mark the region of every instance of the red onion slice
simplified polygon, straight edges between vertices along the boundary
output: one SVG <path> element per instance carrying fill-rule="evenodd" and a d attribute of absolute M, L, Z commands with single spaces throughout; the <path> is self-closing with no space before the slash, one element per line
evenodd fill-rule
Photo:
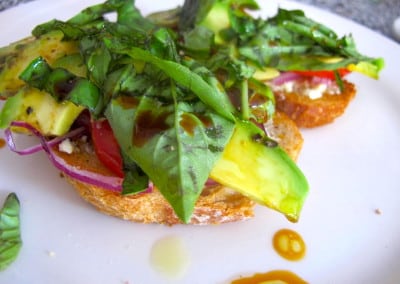
<path fill-rule="evenodd" d="M 304 76 L 298 73 L 287 71 L 289 72 L 284 72 L 282 73 L 277 77 L 272 80 L 272 84 L 278 86 L 279 86 L 288 82 L 295 81 L 302 78 L 308 78 L 314 84 L 324 84 L 329 86 L 336 81 L 329 78 L 316 76 L 309 77 L 305 76 Z"/>
<path fill-rule="evenodd" d="M 206 187 L 216 186 L 220 184 L 214 180 L 210 178 L 209 177 L 205 184 Z"/>
<path fill-rule="evenodd" d="M 10 149 L 20 155 L 27 155 L 38 151 L 38 147 L 44 150 L 55 167 L 67 175 L 82 182 L 86 183 L 106 189 L 118 192 L 121 192 L 123 179 L 118 177 L 110 176 L 106 176 L 81 169 L 69 164 L 63 159 L 55 154 L 52 147 L 64 139 L 78 135 L 83 130 L 79 129 L 71 132 L 67 135 L 54 140 L 48 141 L 41 134 L 38 130 L 26 122 L 15 121 L 9 126 L 20 127 L 29 131 L 40 140 L 40 145 L 23 150 L 18 150 L 14 142 L 12 132 L 9 127 L 5 131 L 6 140 Z"/>
<path fill-rule="evenodd" d="M 27 148 L 21 150 L 17 149 L 13 139 L 12 132 L 8 127 L 5 131 L 6 140 L 9 147 L 12 151 L 20 155 L 28 155 L 33 154 L 42 150 L 43 150 L 43 145 L 40 143 L 31 147 Z M 56 145 L 66 139 L 74 137 L 84 132 L 84 127 L 80 127 L 70 132 L 65 135 L 57 137 L 49 141 L 46 140 L 46 144 L 50 147 L 52 147 Z M 37 134 L 41 135 L 35 128 L 29 129 L 28 129 L 25 124 L 24 126 L 18 126 L 29 130 L 32 133 L 36 136 L 38 136 Z M 20 122 L 12 122 L 17 124 L 21 123 L 24 124 L 26 123 Z M 38 133 L 35 133 L 31 130 L 33 130 Z M 15 126 L 17 125 L 12 125 Z"/>
<path fill-rule="evenodd" d="M 324 84 L 328 86 L 331 86 L 332 84 L 336 84 L 336 81 L 329 78 L 320 77 L 316 76 L 315 76 L 313 77 L 312 78 L 312 83 L 315 84 Z"/>
<path fill-rule="evenodd" d="M 298 73 L 292 72 L 283 72 L 277 77 L 272 80 L 272 84 L 278 86 L 288 82 L 296 80 L 302 77 Z"/>

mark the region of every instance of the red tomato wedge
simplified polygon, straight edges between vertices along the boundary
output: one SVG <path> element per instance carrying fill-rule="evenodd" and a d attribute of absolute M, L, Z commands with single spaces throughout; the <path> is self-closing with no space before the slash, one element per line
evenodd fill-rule
<path fill-rule="evenodd" d="M 309 70 L 311 71 L 292 71 L 295 73 L 302 75 L 302 76 L 313 77 L 327 78 L 328 79 L 335 80 L 335 71 L 331 70 L 321 70 L 315 71 Z M 343 69 L 338 69 L 337 71 L 341 78 L 342 78 L 351 72 L 347 69 Z"/>
<path fill-rule="evenodd" d="M 107 120 L 101 120 L 97 121 L 92 121 L 91 128 L 92 139 L 97 156 L 102 163 L 114 173 L 119 177 L 123 177 L 124 175 L 122 168 L 122 159 L 119 146 L 116 140 L 110 125 Z"/>

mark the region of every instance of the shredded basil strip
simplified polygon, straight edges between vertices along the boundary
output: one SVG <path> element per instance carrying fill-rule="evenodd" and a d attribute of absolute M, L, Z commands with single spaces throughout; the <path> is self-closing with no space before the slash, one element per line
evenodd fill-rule
<path fill-rule="evenodd" d="M 28 67 L 21 73 L 20 78 L 26 82 L 31 86 L 47 92 L 53 96 L 58 101 L 68 100 L 76 104 L 88 108 L 93 114 L 97 115 L 102 111 L 103 103 L 101 93 L 97 86 L 87 79 L 79 77 L 64 69 L 60 68 L 51 68 L 47 62 L 42 57 L 38 57 L 30 63 Z"/>
<path fill-rule="evenodd" d="M 19 253 L 22 243 L 20 228 L 20 204 L 17 195 L 14 193 L 10 193 L 7 197 L 2 208 L 0 212 L 0 270 L 5 270 L 11 263 L 15 261 Z"/>
<path fill-rule="evenodd" d="M 139 193 L 144 191 L 148 189 L 149 184 L 149 180 L 148 175 L 144 173 L 142 169 L 126 154 L 122 150 L 121 154 L 123 159 L 123 167 L 124 175 L 122 195 L 127 195 Z"/>
<path fill-rule="evenodd" d="M 356 47 L 355 42 L 351 35 L 347 35 L 340 37 L 332 30 L 324 25 L 306 17 L 303 11 L 297 10 L 288 10 L 280 8 L 275 16 L 268 19 L 258 19 L 242 14 L 236 14 L 232 15 L 233 23 L 246 23 L 247 29 L 241 24 L 233 25 L 231 32 L 226 34 L 230 35 L 227 40 L 235 39 L 238 47 L 239 54 L 244 58 L 251 61 L 258 66 L 269 67 L 274 67 L 279 70 L 283 71 L 300 70 L 336 70 L 340 68 L 346 68 L 351 64 L 355 64 L 362 63 L 369 66 L 368 70 L 365 68 L 357 70 L 373 78 L 377 78 L 379 72 L 383 67 L 384 63 L 382 58 L 374 58 L 368 57 L 359 53 Z M 342 60 L 334 63 L 322 60 L 324 58 L 342 58 Z"/>
<path fill-rule="evenodd" d="M 177 82 L 193 91 L 201 100 L 221 115 L 230 120 L 234 121 L 235 119 L 233 115 L 234 110 L 227 96 L 218 89 L 216 85 L 211 85 L 212 81 L 210 83 L 205 80 L 209 79 L 212 80 L 212 73 L 208 72 L 201 74 L 192 71 L 187 67 L 182 64 L 167 60 L 165 60 L 153 55 L 149 52 L 142 49 L 133 47 L 129 48 L 121 45 L 116 40 L 108 39 L 106 41 L 107 46 L 115 52 L 127 54 L 134 59 L 150 63 L 156 66 Z M 211 77 L 202 77 L 202 75 L 209 76 Z"/>

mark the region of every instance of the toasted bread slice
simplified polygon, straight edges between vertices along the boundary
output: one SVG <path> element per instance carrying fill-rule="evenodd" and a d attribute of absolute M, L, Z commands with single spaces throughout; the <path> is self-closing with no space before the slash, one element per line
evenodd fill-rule
<path fill-rule="evenodd" d="M 299 127 L 310 128 L 324 125 L 332 122 L 344 113 L 350 101 L 355 97 L 356 91 L 355 85 L 347 81 L 343 81 L 343 91 L 339 94 L 332 94 L 324 93 L 322 97 L 316 99 L 312 99 L 307 96 L 298 94 L 293 92 L 289 93 L 282 91 L 275 92 L 276 104 L 277 109 L 287 114 Z"/>
<path fill-rule="evenodd" d="M 268 121 L 264 126 L 267 133 L 271 137 L 278 142 L 278 143 L 293 160 L 296 161 L 301 151 L 303 144 L 303 138 L 295 122 L 291 119 L 283 112 L 279 111 L 275 113 L 273 120 Z"/>
<path fill-rule="evenodd" d="M 87 201 L 93 205 L 101 212 L 124 219 L 136 222 L 145 223 L 157 223 L 171 225 L 181 223 L 170 205 L 156 188 L 150 193 L 144 193 L 128 196 L 124 196 L 118 193 L 84 183 L 68 176 L 65 176 L 68 182 L 72 184 L 79 194 Z M 218 184 L 213 184 L 205 187 L 197 203 L 192 217 L 190 223 L 205 225 L 239 221 L 248 219 L 253 216 L 253 208 L 255 203 L 248 198 L 233 190 Z M 301 149 L 303 139 L 296 125 L 285 115 L 281 113 L 277 113 L 275 117 L 274 122 L 267 125 L 267 129 L 292 158 L 296 159 Z M 113 175 L 98 159 L 92 150 L 90 146 L 86 144 L 85 147 L 80 147 L 71 154 L 66 154 L 55 149 L 57 155 L 61 156 L 66 162 L 76 167 L 105 175 Z"/>

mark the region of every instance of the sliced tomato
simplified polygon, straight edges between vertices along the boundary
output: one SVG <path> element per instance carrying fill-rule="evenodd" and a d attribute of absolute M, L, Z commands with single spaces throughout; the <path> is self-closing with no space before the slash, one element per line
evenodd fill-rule
<path fill-rule="evenodd" d="M 122 159 L 119 146 L 116 140 L 110 125 L 107 120 L 99 120 L 97 121 L 92 121 L 91 128 L 92 139 L 94 145 L 95 151 L 100 161 L 108 168 L 113 172 L 120 177 L 124 176 L 122 164 Z"/>
<path fill-rule="evenodd" d="M 315 71 L 312 70 L 308 71 L 292 71 L 303 76 L 312 77 L 318 77 L 325 78 L 333 80 L 335 79 L 335 71 L 331 70 L 321 70 Z M 343 68 L 344 69 L 338 69 L 337 71 L 341 78 L 342 78 L 351 72 L 347 69 Z"/>

